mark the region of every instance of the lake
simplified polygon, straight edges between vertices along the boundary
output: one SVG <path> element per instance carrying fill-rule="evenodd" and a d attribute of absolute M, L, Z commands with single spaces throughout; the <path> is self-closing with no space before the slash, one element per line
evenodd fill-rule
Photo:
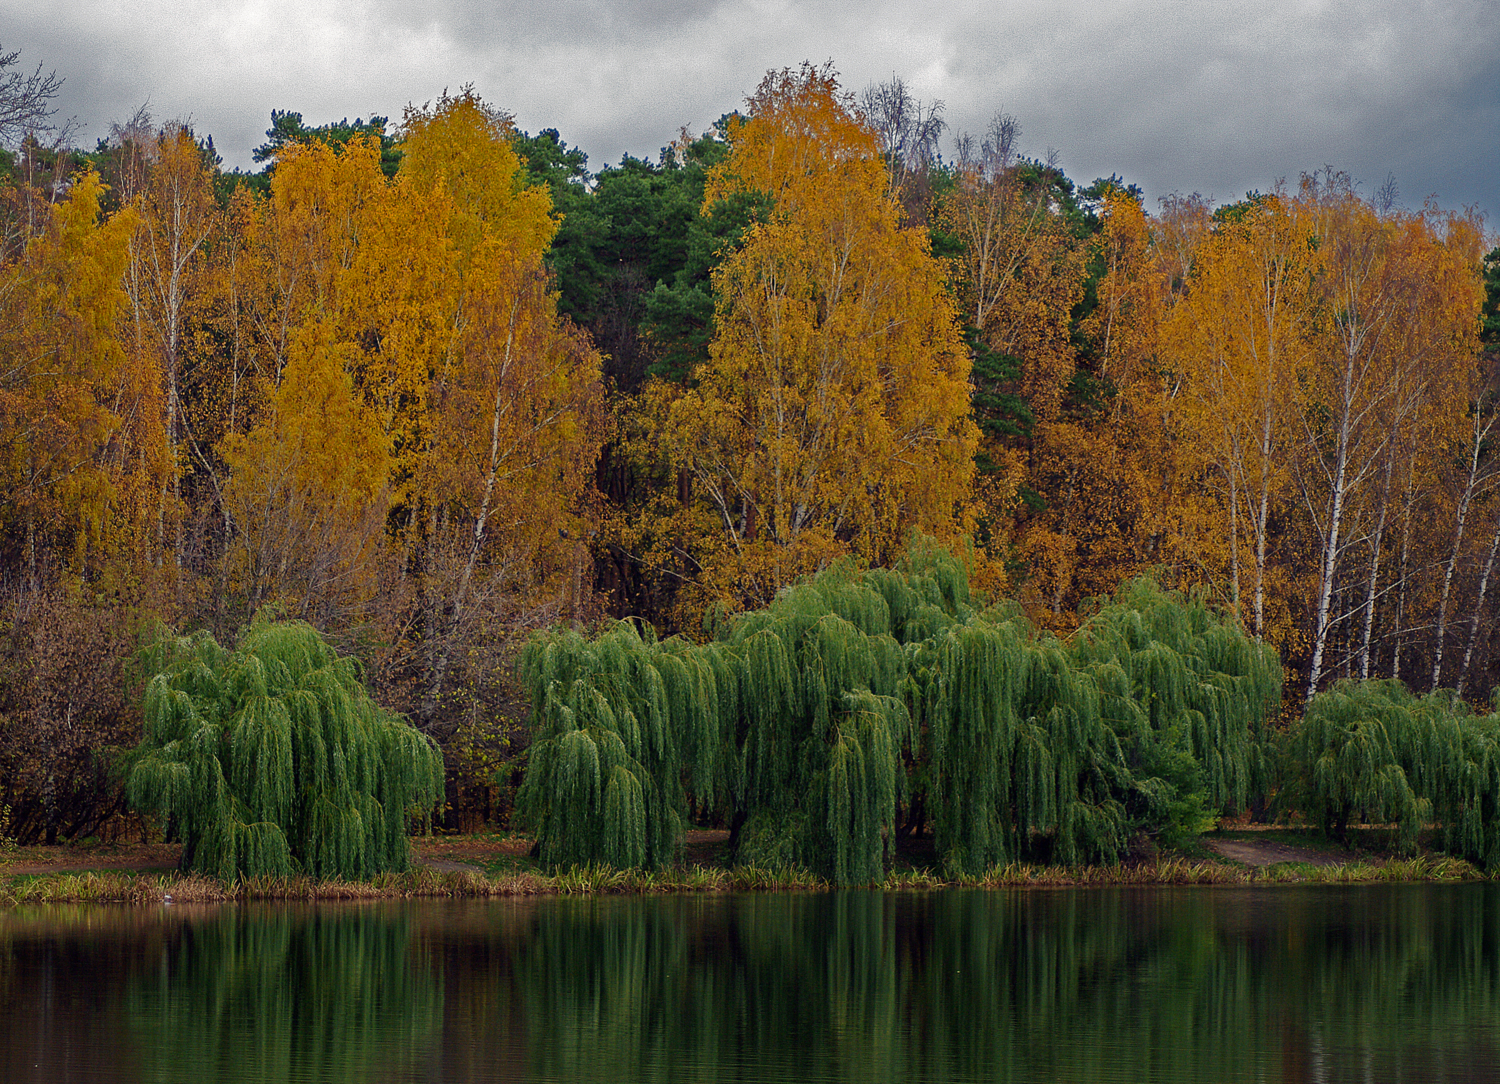
<path fill-rule="evenodd" d="M 0 911 L 0 1082 L 483 1081 L 933 1081 L 1500 1081 L 1500 885 L 1412 885 L 1161 888 L 556 898 L 509 901 L 136 908 L 53 906 Z"/>

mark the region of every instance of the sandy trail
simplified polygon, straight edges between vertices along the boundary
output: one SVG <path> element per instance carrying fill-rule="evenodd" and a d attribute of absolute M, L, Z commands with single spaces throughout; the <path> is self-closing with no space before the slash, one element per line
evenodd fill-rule
<path fill-rule="evenodd" d="M 1204 840 L 1204 845 L 1222 857 L 1253 867 L 1264 867 L 1285 862 L 1297 862 L 1317 866 L 1330 866 L 1350 859 L 1325 851 L 1299 847 L 1276 841 L 1266 840 Z"/>

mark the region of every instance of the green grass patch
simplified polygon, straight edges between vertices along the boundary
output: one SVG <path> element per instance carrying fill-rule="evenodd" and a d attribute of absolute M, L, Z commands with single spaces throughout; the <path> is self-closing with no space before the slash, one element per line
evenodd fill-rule
<path fill-rule="evenodd" d="M 320 880 L 303 875 L 250 877 L 229 882 L 173 871 L 83 870 L 6 876 L 0 866 L 0 906 L 63 903 L 210 903 L 256 900 L 316 901 L 407 898 L 493 898 L 514 896 L 819 891 L 834 887 L 826 880 L 799 866 L 766 867 L 695 863 L 658 871 L 624 870 L 588 864 L 546 874 L 534 859 L 513 852 L 491 856 L 455 856 L 454 861 L 477 868 L 439 869 L 424 865 L 399 873 L 382 874 L 368 881 Z M 1078 888 L 1141 885 L 1215 886 L 1440 882 L 1498 879 L 1459 859 L 1433 854 L 1403 860 L 1351 854 L 1335 843 L 1296 828 L 1220 833 L 1216 838 L 1280 843 L 1346 859 L 1322 864 L 1297 860 L 1256 868 L 1195 850 L 1162 854 L 1146 862 L 1099 866 L 1059 866 L 1013 863 L 973 875 L 945 875 L 921 854 L 899 854 L 885 877 L 862 887 L 905 892 L 957 888 Z"/>

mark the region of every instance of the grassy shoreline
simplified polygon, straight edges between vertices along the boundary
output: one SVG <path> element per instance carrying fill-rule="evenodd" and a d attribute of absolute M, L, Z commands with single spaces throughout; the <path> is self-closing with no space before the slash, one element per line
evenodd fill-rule
<path fill-rule="evenodd" d="M 364 882 L 320 881 L 305 877 L 250 879 L 229 884 L 196 875 L 155 871 L 89 871 L 7 876 L 0 866 L 0 906 L 85 902 L 134 904 L 360 900 L 429 898 L 491 898 L 607 894 L 676 894 L 784 891 L 829 891 L 833 886 L 803 871 L 695 866 L 659 872 L 581 868 L 546 874 L 532 871 L 485 873 L 475 870 L 440 870 L 425 866 Z M 1121 886 L 1244 886 L 1473 881 L 1495 879 L 1460 859 L 1427 856 L 1375 862 L 1362 859 L 1326 865 L 1286 862 L 1264 867 L 1249 867 L 1230 862 L 1171 857 L 1134 865 L 1064 867 L 1012 864 L 979 877 L 951 879 L 929 871 L 908 870 L 889 873 L 883 881 L 860 887 L 867 890 L 918 891 L 952 888 L 1091 888 Z"/>

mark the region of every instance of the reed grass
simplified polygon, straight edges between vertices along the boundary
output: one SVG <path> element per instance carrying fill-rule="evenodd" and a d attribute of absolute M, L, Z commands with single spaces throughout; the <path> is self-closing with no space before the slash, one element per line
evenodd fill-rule
<path fill-rule="evenodd" d="M 801 867 L 766 868 L 694 866 L 653 871 L 617 869 L 595 864 L 571 867 L 549 875 L 528 871 L 487 875 L 474 870 L 443 870 L 422 866 L 404 872 L 382 874 L 369 881 L 319 880 L 304 875 L 250 877 L 228 883 L 194 874 L 97 871 L 0 878 L 0 906 L 59 903 L 137 904 L 452 898 L 491 898 L 554 895 L 614 895 L 707 894 L 730 892 L 825 891 L 836 886 Z M 1051 866 L 1016 863 L 993 867 L 982 874 L 945 877 L 930 869 L 902 869 L 862 887 L 891 891 L 928 891 L 949 888 L 1096 888 L 1118 886 L 1223 886 L 1445 882 L 1497 879 L 1460 858 L 1427 855 L 1384 861 L 1357 860 L 1329 865 L 1288 862 L 1256 868 L 1216 861 L 1171 856 L 1136 865 Z"/>

